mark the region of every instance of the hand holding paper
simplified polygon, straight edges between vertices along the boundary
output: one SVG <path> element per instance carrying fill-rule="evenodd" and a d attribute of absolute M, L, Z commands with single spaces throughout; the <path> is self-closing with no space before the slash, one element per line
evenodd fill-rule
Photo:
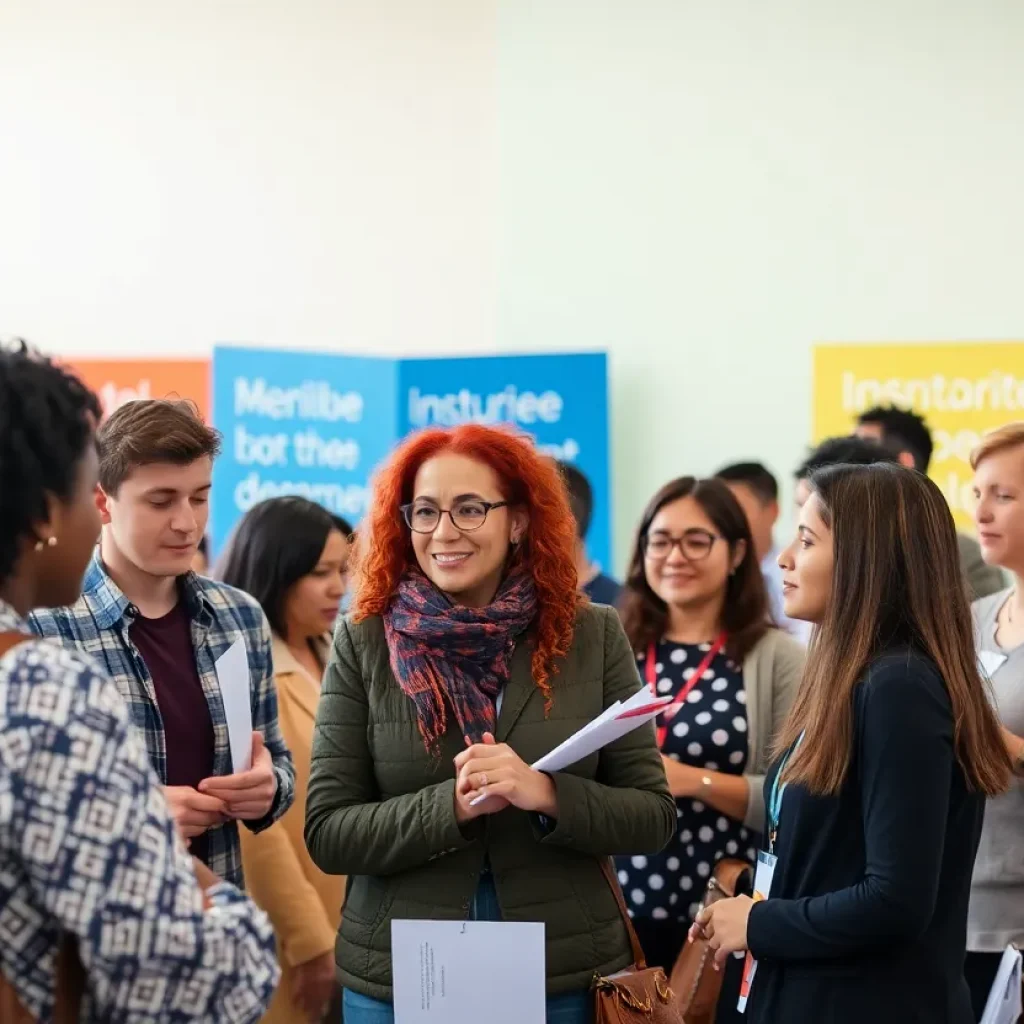
<path fill-rule="evenodd" d="M 252 733 L 251 761 L 252 767 L 246 771 L 225 776 L 214 776 L 199 782 L 199 793 L 218 798 L 223 802 L 230 817 L 245 820 L 258 820 L 270 812 L 277 791 L 277 781 L 270 752 L 265 747 L 262 733 Z"/>
<path fill-rule="evenodd" d="M 477 795 L 468 801 L 468 807 L 475 807 L 487 800 L 500 799 L 520 809 L 557 817 L 557 798 L 554 785 L 549 776 L 525 764 L 512 748 L 505 744 L 496 744 L 491 734 L 486 734 L 484 743 L 471 745 L 454 759 L 458 773 L 457 792 L 463 799 L 475 791 Z"/>
<path fill-rule="evenodd" d="M 671 701 L 671 697 L 652 698 L 648 690 L 643 689 L 624 702 L 618 701 L 548 754 L 541 758 L 526 770 L 541 773 L 559 771 L 577 762 L 652 720 Z M 476 766 L 467 774 L 474 776 L 475 783 L 470 788 L 487 789 L 488 793 L 468 801 L 471 807 L 496 791 L 488 785 L 491 780 L 486 766 Z M 553 817 L 557 814 L 536 806 L 524 807 L 513 799 L 509 801 L 526 810 L 535 810 Z M 467 763 L 469 751 L 461 753 L 455 762 L 458 768 Z M 487 783 L 482 783 L 478 777 L 481 772 L 487 775 Z M 525 769 L 523 762 L 510 749 L 506 747 Z"/>

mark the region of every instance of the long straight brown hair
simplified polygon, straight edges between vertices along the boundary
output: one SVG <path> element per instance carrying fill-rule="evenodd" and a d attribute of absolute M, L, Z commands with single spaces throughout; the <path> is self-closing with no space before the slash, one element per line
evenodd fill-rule
<path fill-rule="evenodd" d="M 726 484 L 718 478 L 699 479 L 689 476 L 673 479 L 657 492 L 644 510 L 635 539 L 629 568 L 619 604 L 625 631 L 636 653 L 645 652 L 648 645 L 660 641 L 666 629 L 668 616 L 667 605 L 651 589 L 646 577 L 644 547 L 651 524 L 659 511 L 665 506 L 691 496 L 712 522 L 733 554 L 741 541 L 745 544 L 745 554 L 734 574 L 728 577 L 721 626 L 727 633 L 727 651 L 733 660 L 741 662 L 772 626 L 763 576 L 757 560 L 749 525 L 743 510 Z"/>
<path fill-rule="evenodd" d="M 776 756 L 789 749 L 804 732 L 804 739 L 786 765 L 784 776 L 820 795 L 837 794 L 849 770 L 853 732 L 853 695 L 872 662 L 890 648 L 911 647 L 934 663 L 945 684 L 952 708 L 955 754 L 970 788 L 992 797 L 1008 788 L 1012 766 L 977 666 L 970 609 L 960 567 L 954 521 L 939 488 L 924 475 L 890 463 L 867 466 L 832 466 L 813 473 L 809 481 L 823 521 L 833 534 L 834 568 L 826 614 L 813 639 L 801 686 L 788 718 L 775 743 Z"/>

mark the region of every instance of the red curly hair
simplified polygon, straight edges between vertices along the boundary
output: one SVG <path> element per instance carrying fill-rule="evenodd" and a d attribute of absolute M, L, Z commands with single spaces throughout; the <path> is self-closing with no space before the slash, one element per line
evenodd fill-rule
<path fill-rule="evenodd" d="M 531 574 L 536 592 L 538 612 L 530 632 L 533 641 L 532 668 L 534 680 L 550 706 L 550 679 L 556 671 L 557 661 L 567 653 L 572 643 L 577 608 L 582 599 L 578 591 L 575 552 L 576 529 L 563 480 L 554 461 L 541 455 L 526 435 L 504 428 L 470 424 L 448 429 L 428 428 L 406 438 L 376 475 L 370 511 L 358 530 L 353 562 L 354 590 L 352 617 L 356 622 L 386 612 L 405 569 L 416 563 L 410 535 L 399 509 L 413 499 L 413 482 L 422 463 L 444 452 L 470 457 L 489 466 L 500 478 L 504 499 L 527 510 L 529 529 L 512 557 Z"/>

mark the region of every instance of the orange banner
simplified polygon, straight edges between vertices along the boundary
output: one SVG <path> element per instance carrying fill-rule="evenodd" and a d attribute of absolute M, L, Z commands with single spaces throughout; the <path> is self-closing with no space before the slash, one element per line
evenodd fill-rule
<path fill-rule="evenodd" d="M 183 398 L 195 403 L 204 419 L 208 420 L 210 405 L 210 365 L 208 360 L 98 360 L 85 359 L 64 362 L 66 366 L 75 373 L 99 396 L 105 416 L 124 403 L 137 399 L 156 398 Z"/>

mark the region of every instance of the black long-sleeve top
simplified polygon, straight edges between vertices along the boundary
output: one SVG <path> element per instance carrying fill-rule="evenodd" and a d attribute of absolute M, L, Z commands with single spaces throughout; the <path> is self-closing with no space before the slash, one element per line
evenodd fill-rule
<path fill-rule="evenodd" d="M 875 660 L 855 690 L 852 759 L 839 795 L 819 798 L 797 784 L 785 788 L 775 851 L 778 858 L 769 899 L 752 907 L 748 927 L 748 946 L 759 962 L 746 1015 L 753 1024 L 971 1024 L 974 1018 L 963 974 L 970 881 L 984 814 L 984 796 L 969 791 L 954 755 L 952 711 L 946 687 L 934 663 L 916 652 L 898 648 Z M 778 770 L 776 765 L 766 779 L 766 795 Z"/>

